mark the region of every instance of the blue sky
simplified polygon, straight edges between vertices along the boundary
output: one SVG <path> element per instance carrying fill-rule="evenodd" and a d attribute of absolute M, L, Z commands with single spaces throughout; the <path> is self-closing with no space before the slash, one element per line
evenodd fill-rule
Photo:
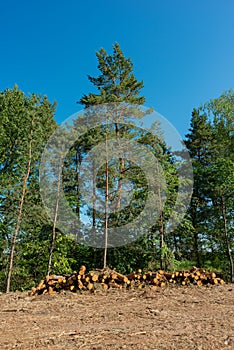
<path fill-rule="evenodd" d="M 234 0 L 226 0 L 115 0 L 84 1 L 74 0 L 65 1 L 57 0 L 25 1 L 10 0 L 0 2 L 1 49 L 0 68 L 0 91 L 11 88 L 16 84 L 26 93 L 39 93 L 48 96 L 49 100 L 58 102 L 56 119 L 59 123 L 83 107 L 75 103 L 83 94 L 95 91 L 87 79 L 87 73 L 94 76 L 98 74 L 95 52 L 103 47 L 111 54 L 112 44 L 118 41 L 126 57 L 130 57 L 134 64 L 134 71 L 138 79 L 145 81 L 142 93 L 146 98 L 145 106 L 152 107 L 170 121 L 183 137 L 188 131 L 192 109 L 209 100 L 217 97 L 226 90 L 234 87 Z"/>

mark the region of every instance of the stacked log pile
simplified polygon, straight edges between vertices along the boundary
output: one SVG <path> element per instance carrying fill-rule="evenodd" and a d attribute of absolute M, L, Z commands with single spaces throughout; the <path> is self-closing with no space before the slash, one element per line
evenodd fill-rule
<path fill-rule="evenodd" d="M 49 294 L 55 294 L 64 290 L 69 290 L 73 292 L 81 291 L 85 290 L 94 291 L 98 289 L 106 290 L 110 288 L 116 288 L 120 289 L 124 288 L 129 289 L 134 289 L 136 288 L 140 289 L 149 286 L 153 289 L 170 285 L 180 285 L 184 286 L 193 284 L 194 285 L 201 286 L 209 284 L 214 285 L 226 283 L 220 278 L 216 277 L 215 273 L 194 267 L 188 271 L 165 272 L 162 269 L 155 272 L 149 271 L 144 273 L 140 269 L 128 275 L 124 275 L 114 270 L 108 268 L 104 269 L 98 269 L 86 273 L 86 267 L 81 265 L 79 272 L 73 272 L 72 274 L 62 275 L 51 275 L 42 280 L 36 288 L 32 288 L 30 295 Z"/>

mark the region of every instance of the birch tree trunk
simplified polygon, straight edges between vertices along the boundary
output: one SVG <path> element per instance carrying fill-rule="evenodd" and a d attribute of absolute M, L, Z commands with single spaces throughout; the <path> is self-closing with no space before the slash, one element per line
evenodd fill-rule
<path fill-rule="evenodd" d="M 17 236 L 19 232 L 21 224 L 22 219 L 24 202 L 27 188 L 27 181 L 28 181 L 31 169 L 32 155 L 32 144 L 33 140 L 34 122 L 34 116 L 33 114 L 31 121 L 28 152 L 28 158 L 27 171 L 25 177 L 24 176 L 20 202 L 19 209 L 16 226 L 13 236 L 10 255 L 9 266 L 7 277 L 6 290 L 7 294 L 10 290 L 11 279 L 13 266 L 14 257 L 16 242 Z"/>

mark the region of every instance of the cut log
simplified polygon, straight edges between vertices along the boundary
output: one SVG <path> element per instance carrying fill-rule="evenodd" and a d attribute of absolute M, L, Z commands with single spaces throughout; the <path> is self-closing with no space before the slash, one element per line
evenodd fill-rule
<path fill-rule="evenodd" d="M 84 275 L 86 270 L 86 266 L 82 265 L 80 268 L 79 273 L 79 275 Z"/>
<path fill-rule="evenodd" d="M 213 285 L 215 285 L 219 283 L 219 280 L 216 278 L 211 278 L 210 283 Z"/>
<path fill-rule="evenodd" d="M 98 269 L 86 273 L 86 268 L 83 264 L 80 268 L 78 273 L 74 270 L 72 274 L 62 275 L 52 275 L 46 276 L 44 280 L 41 280 L 37 287 L 32 288 L 30 295 L 43 294 L 48 294 L 53 295 L 62 290 L 69 290 L 73 292 L 88 290 L 94 292 L 99 289 L 106 290 L 110 288 L 123 289 L 121 288 L 134 289 L 141 289 L 149 285 L 153 290 L 159 287 L 164 287 L 168 285 L 177 285 L 186 286 L 190 284 L 196 285 L 200 287 L 209 284 L 214 285 L 221 284 L 225 284 L 225 281 L 220 278 L 216 278 L 216 273 L 194 267 L 187 271 L 182 271 L 166 272 L 162 270 L 144 272 L 140 269 L 127 275 L 124 275 L 114 270 L 107 268 L 102 270 Z"/>

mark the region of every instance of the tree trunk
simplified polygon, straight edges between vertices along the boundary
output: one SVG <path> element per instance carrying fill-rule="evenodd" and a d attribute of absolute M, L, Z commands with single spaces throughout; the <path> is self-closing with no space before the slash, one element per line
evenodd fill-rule
<path fill-rule="evenodd" d="M 196 265 L 199 267 L 201 267 L 201 263 L 199 249 L 199 240 L 197 230 L 197 223 L 198 219 L 197 216 L 198 216 L 197 212 L 197 208 L 198 204 L 196 204 L 196 201 L 191 201 L 192 209 L 191 213 L 192 219 L 192 223 L 194 230 L 193 239 L 194 257 L 196 261 Z M 199 199 L 199 195 L 197 190 L 195 187 L 194 194 L 195 198 L 198 199 Z"/>
<path fill-rule="evenodd" d="M 163 252 L 164 242 L 164 234 L 163 219 L 163 215 L 164 214 L 160 213 L 159 224 L 160 241 L 160 268 L 163 269 L 164 267 L 164 256 Z"/>
<path fill-rule="evenodd" d="M 197 267 L 199 267 L 200 269 L 201 265 L 200 260 L 200 256 L 198 246 L 198 234 L 196 230 L 196 229 L 195 227 L 194 240 L 194 245 L 195 255 Z"/>
<path fill-rule="evenodd" d="M 76 213 L 78 218 L 79 226 L 79 231 L 76 233 L 77 237 L 77 238 L 81 236 L 81 231 L 80 212 L 80 205 L 81 207 L 80 201 L 81 199 L 79 183 L 80 185 L 80 168 L 82 160 L 82 155 L 81 153 L 82 151 L 80 146 L 78 146 L 78 148 L 76 152 L 76 168 L 77 180 L 76 197 L 77 195 L 76 202 Z"/>
<path fill-rule="evenodd" d="M 119 128 L 118 123 L 115 123 L 116 135 L 118 145 L 119 153 L 119 176 L 117 190 L 117 206 L 116 204 L 117 210 L 118 215 L 121 209 L 121 199 L 122 183 L 123 183 L 122 179 L 122 175 L 124 171 L 125 166 L 124 159 L 122 158 L 120 146 Z"/>
<path fill-rule="evenodd" d="M 225 239 L 226 243 L 227 253 L 229 261 L 230 267 L 230 273 L 231 283 L 234 283 L 234 269 L 233 260 L 231 252 L 229 239 L 228 235 L 227 224 L 226 212 L 225 199 L 223 195 L 221 196 L 222 206 L 222 212 L 224 228 Z"/>
<path fill-rule="evenodd" d="M 96 188 L 95 169 L 95 162 L 94 160 L 92 166 L 93 182 L 92 180 L 93 184 L 93 188 L 92 201 L 92 225 L 95 232 L 96 222 L 96 203 L 97 199 Z"/>
<path fill-rule="evenodd" d="M 177 238 L 175 231 L 173 231 L 173 237 L 175 252 L 175 258 L 178 259 L 179 257 L 179 251 L 178 247 Z"/>
<path fill-rule="evenodd" d="M 58 214 L 59 200 L 61 189 L 61 185 L 62 161 L 61 156 L 60 158 L 58 170 L 58 175 L 57 190 L 57 194 L 56 201 L 54 218 L 53 223 L 52 234 L 51 239 L 51 243 L 49 255 L 47 271 L 47 275 L 50 275 L 51 270 L 52 258 L 53 253 L 55 245 L 56 231 L 57 220 Z"/>
<path fill-rule="evenodd" d="M 164 248 L 164 232 L 163 213 L 162 199 L 161 186 L 161 176 L 159 168 L 158 160 L 156 158 L 156 163 L 157 173 L 156 175 L 158 180 L 157 183 L 158 204 L 159 216 L 159 225 L 160 243 L 160 268 L 163 269 L 164 267 L 163 246 Z"/>
<path fill-rule="evenodd" d="M 30 173 L 31 169 L 32 155 L 32 151 L 33 133 L 34 121 L 34 117 L 33 115 L 31 122 L 31 127 L 29 139 L 28 158 L 28 160 L 27 171 L 23 181 L 22 193 L 19 207 L 19 211 L 17 219 L 16 227 L 14 232 L 12 242 L 11 249 L 7 279 L 6 288 L 6 292 L 7 294 L 10 290 L 11 277 L 12 273 L 14 256 L 16 243 L 17 236 L 19 232 L 22 219 L 23 212 L 23 208 L 27 187 L 27 183 Z"/>
<path fill-rule="evenodd" d="M 77 183 L 77 190 L 76 188 L 77 199 L 76 210 L 75 210 L 79 220 L 80 216 L 80 192 L 79 188 L 80 178 L 80 172 L 81 156 L 80 151 L 81 153 L 80 146 L 76 152 L 76 157 L 75 159 L 76 165 Z"/>
<path fill-rule="evenodd" d="M 108 165 L 109 161 L 108 146 L 108 138 L 107 121 L 106 123 L 106 142 L 105 146 L 106 150 L 106 184 L 105 203 L 105 228 L 104 247 L 104 255 L 103 268 L 106 268 L 107 262 L 107 258 L 108 240 L 108 228 L 109 210 L 109 172 Z"/>

